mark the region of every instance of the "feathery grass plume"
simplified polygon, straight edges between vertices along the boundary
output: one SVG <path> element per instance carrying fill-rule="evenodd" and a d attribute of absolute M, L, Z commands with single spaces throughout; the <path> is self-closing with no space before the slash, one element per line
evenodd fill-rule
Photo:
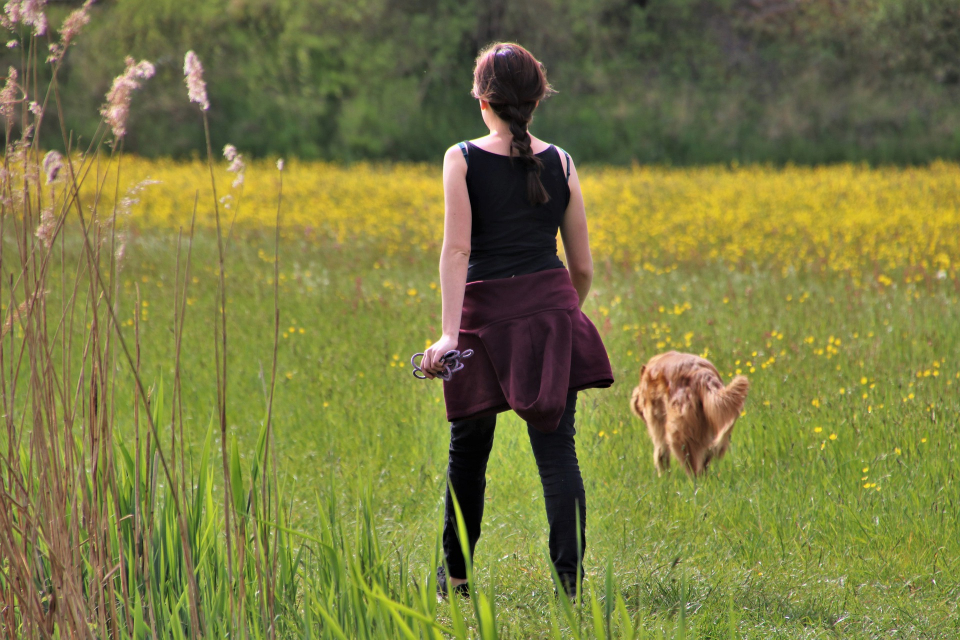
<path fill-rule="evenodd" d="M 148 187 L 152 185 L 161 184 L 162 181 L 152 179 L 148 177 L 129 188 L 124 196 L 121 200 L 118 212 L 124 216 L 129 216 L 133 206 L 140 203 L 140 199 L 136 196 Z"/>
<path fill-rule="evenodd" d="M 47 19 L 43 11 L 45 0 L 9 0 L 4 7 L 3 25 L 12 31 L 17 23 L 22 23 L 33 28 L 33 35 L 38 36 L 45 35 L 47 28 Z"/>
<path fill-rule="evenodd" d="M 17 94 L 18 84 L 17 85 L 18 75 L 17 71 L 13 66 L 9 67 L 5 85 L 0 92 L 0 115 L 4 116 L 8 121 L 12 118 L 14 111 L 14 105 L 19 102 Z"/>
<path fill-rule="evenodd" d="M 86 0 L 82 6 L 71 13 L 64 21 L 59 30 L 61 38 L 60 43 L 53 43 L 49 45 L 50 54 L 47 59 L 47 62 L 54 63 L 59 62 L 73 38 L 79 33 L 83 26 L 89 23 L 90 18 L 88 11 L 89 7 L 93 4 L 93 0 Z"/>
<path fill-rule="evenodd" d="M 42 210 L 40 223 L 36 229 L 35 234 L 39 241 L 44 247 L 49 249 L 52 245 L 54 234 L 56 227 L 56 218 L 53 214 L 51 206 Z"/>
<path fill-rule="evenodd" d="M 119 216 L 119 220 L 121 221 L 129 217 L 134 206 L 140 203 L 138 195 L 149 186 L 162 183 L 161 181 L 151 179 L 149 176 L 128 189 L 125 195 L 120 201 L 115 215 L 103 221 L 102 226 L 107 227 L 113 225 L 115 217 Z M 122 268 L 128 234 L 126 230 L 121 230 L 116 236 L 116 267 L 118 271 Z M 105 243 L 109 236 L 105 234 L 103 240 Z"/>
<path fill-rule="evenodd" d="M 203 67 L 195 53 L 191 50 L 186 53 L 184 64 L 184 72 L 186 85 L 188 89 L 188 96 L 190 101 L 199 104 L 201 109 L 205 111 L 209 109 L 209 103 L 207 95 L 205 82 L 203 79 Z"/>
<path fill-rule="evenodd" d="M 236 178 L 232 184 L 233 188 L 238 188 L 244 184 L 244 178 L 245 164 L 241 154 L 239 154 L 235 146 L 228 144 L 223 149 L 224 158 L 230 163 L 226 171 L 236 173 Z"/>
<path fill-rule="evenodd" d="M 5 337 L 13 327 L 13 323 L 29 315 L 35 304 L 38 300 L 46 296 L 49 292 L 48 290 L 38 289 L 28 298 L 15 308 L 11 307 L 10 311 L 0 333 L 0 338 Z"/>
<path fill-rule="evenodd" d="M 50 150 L 44 157 L 42 163 L 42 167 L 45 174 L 47 185 L 55 181 L 63 165 L 63 157 L 57 150 Z"/>
<path fill-rule="evenodd" d="M 126 67 L 125 72 L 115 78 L 112 86 L 106 97 L 107 101 L 101 110 L 101 114 L 111 127 L 115 138 L 122 138 L 126 132 L 126 122 L 132 97 L 132 92 L 142 86 L 140 81 L 152 77 L 155 72 L 154 66 L 145 59 L 136 64 L 131 56 L 125 59 Z"/>

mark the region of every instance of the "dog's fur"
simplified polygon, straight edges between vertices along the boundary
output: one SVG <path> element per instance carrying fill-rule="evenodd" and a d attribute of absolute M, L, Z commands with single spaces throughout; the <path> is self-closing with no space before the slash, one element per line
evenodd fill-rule
<path fill-rule="evenodd" d="M 721 458 L 728 449 L 733 427 L 742 410 L 749 386 L 748 378 L 738 375 L 726 387 L 712 363 L 698 356 L 671 351 L 653 357 L 641 368 L 639 384 L 633 391 L 629 406 L 633 413 L 644 420 L 654 445 L 653 460 L 659 475 L 669 467 L 670 452 L 683 464 L 689 476 L 701 475 L 712 460 Z"/>

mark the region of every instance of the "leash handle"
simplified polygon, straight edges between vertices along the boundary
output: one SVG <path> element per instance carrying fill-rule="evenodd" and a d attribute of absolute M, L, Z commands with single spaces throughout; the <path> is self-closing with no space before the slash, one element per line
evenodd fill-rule
<path fill-rule="evenodd" d="M 461 360 L 471 357 L 474 353 L 471 348 L 462 352 L 457 350 L 451 350 L 445 353 L 439 362 L 444 368 L 435 375 L 445 381 L 449 381 L 454 373 L 463 369 L 465 365 Z M 412 374 L 419 379 L 428 379 L 422 369 L 416 362 L 417 357 L 421 357 L 420 364 L 425 353 L 420 353 L 416 353 L 411 357 L 410 362 L 413 369 Z"/>

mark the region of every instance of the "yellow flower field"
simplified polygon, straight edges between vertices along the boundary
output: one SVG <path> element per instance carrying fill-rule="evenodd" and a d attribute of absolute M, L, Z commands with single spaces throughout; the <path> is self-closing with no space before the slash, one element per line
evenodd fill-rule
<path fill-rule="evenodd" d="M 872 168 L 850 165 L 811 168 L 789 167 L 618 168 L 585 166 L 580 169 L 595 258 L 656 270 L 681 262 L 721 261 L 732 266 L 824 270 L 887 283 L 887 271 L 909 268 L 912 278 L 955 277 L 960 251 L 960 164 L 941 162 L 918 168 Z M 434 251 L 442 238 L 442 186 L 439 166 L 418 164 L 348 165 L 288 162 L 283 172 L 282 222 L 286 233 L 304 233 L 307 237 L 376 245 L 389 254 L 407 251 L 411 246 Z M 161 182 L 149 187 L 131 213 L 136 226 L 188 227 L 195 191 L 200 190 L 199 225 L 214 225 L 208 170 L 202 162 L 151 161 L 124 157 L 120 191 L 148 177 Z M 229 187 L 234 176 L 217 167 L 218 191 L 226 221 L 235 218 L 240 228 L 274 224 L 279 173 L 273 162 L 261 161 L 248 166 L 243 192 Z"/>

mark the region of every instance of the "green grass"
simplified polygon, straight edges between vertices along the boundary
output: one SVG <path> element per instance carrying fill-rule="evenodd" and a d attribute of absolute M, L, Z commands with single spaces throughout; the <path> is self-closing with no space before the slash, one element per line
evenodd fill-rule
<path fill-rule="evenodd" d="M 663 274 L 603 267 L 603 256 L 595 256 L 599 268 L 586 310 L 603 333 L 618 382 L 609 390 L 584 392 L 578 408 L 578 450 L 588 498 L 587 587 L 604 613 L 605 593 L 619 593 L 632 619 L 654 637 L 727 638 L 861 637 L 946 638 L 960 634 L 957 457 L 960 332 L 957 283 L 948 280 L 856 288 L 848 280 L 801 274 L 782 277 L 765 270 L 681 267 Z M 408 599 L 434 569 L 448 441 L 440 383 L 414 380 L 407 360 L 438 334 L 439 310 L 435 256 L 415 254 L 384 259 L 363 250 L 306 243 L 290 234 L 281 245 L 281 329 L 296 329 L 280 341 L 274 435 L 281 485 L 292 504 L 290 528 L 317 537 L 325 526 L 318 499 L 349 522 L 361 502 L 369 512 L 397 600 Z M 513 414 L 501 415 L 488 473 L 487 507 L 475 567 L 480 590 L 493 594 L 500 637 L 548 637 L 564 617 L 557 613 L 546 550 L 547 530 L 539 481 L 523 425 Z M 725 377 L 739 367 L 753 382 L 744 415 L 736 425 L 731 452 L 696 484 L 677 469 L 657 479 L 645 428 L 626 408 L 642 360 L 673 347 L 708 355 Z M 272 242 L 252 233 L 230 249 L 228 264 L 229 424 L 247 468 L 265 412 L 272 348 Z M 144 376 L 155 383 L 172 378 L 173 243 L 164 235 L 146 232 L 130 248 L 121 276 L 121 318 L 130 317 L 134 283 L 148 304 L 142 355 Z M 213 346 L 215 244 L 198 237 L 194 257 L 198 282 L 190 285 L 184 348 L 184 415 L 190 454 L 196 460 L 216 403 Z M 590 598 L 580 609 L 585 637 L 595 635 Z M 449 609 L 441 604 L 438 619 L 449 625 Z M 831 336 L 841 343 L 826 351 Z"/>

